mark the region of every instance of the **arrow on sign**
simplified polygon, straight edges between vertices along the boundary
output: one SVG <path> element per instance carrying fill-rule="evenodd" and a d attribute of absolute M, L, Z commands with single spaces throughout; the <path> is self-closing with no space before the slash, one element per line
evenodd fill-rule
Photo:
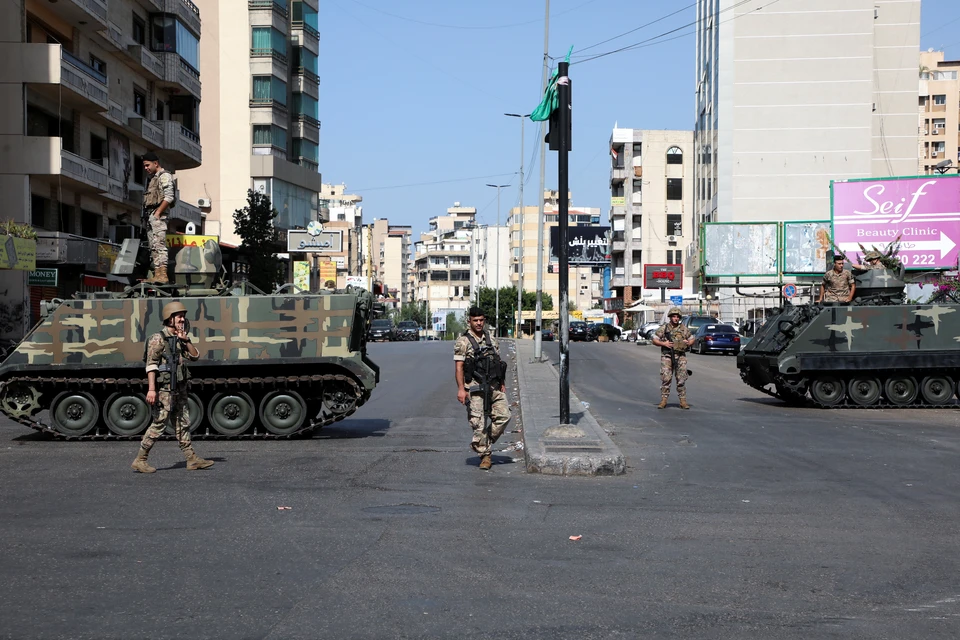
<path fill-rule="evenodd" d="M 941 260 L 957 246 L 951 238 L 941 231 L 939 240 L 909 241 L 901 241 L 901 251 L 939 251 Z M 843 243 L 838 246 L 844 252 L 850 251 L 855 252 L 860 251 L 860 246 L 856 243 Z"/>

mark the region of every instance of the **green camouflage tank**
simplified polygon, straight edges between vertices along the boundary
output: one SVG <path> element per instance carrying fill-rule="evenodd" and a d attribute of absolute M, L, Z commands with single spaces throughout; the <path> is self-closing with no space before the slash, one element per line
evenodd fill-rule
<path fill-rule="evenodd" d="M 201 355 L 198 362 L 190 363 L 189 408 L 193 437 L 285 437 L 303 434 L 350 415 L 368 399 L 379 379 L 379 368 L 366 357 L 366 337 L 373 299 L 367 291 L 355 288 L 322 294 L 235 295 L 214 283 L 220 269 L 219 247 L 211 241 L 201 248 L 184 248 L 176 255 L 175 284 L 160 286 L 138 285 L 120 294 L 99 294 L 63 301 L 34 328 L 0 366 L 0 410 L 21 423 L 68 438 L 138 438 L 149 424 L 150 409 L 145 400 L 144 343 L 149 336 L 162 328 L 160 312 L 165 303 L 179 299 L 186 307 L 190 334 Z"/>
<path fill-rule="evenodd" d="M 904 304 L 903 299 L 904 283 L 901 273 L 880 269 L 856 275 L 856 298 L 849 304 L 788 305 L 763 325 L 738 356 L 738 367 L 744 383 L 790 402 L 805 402 L 808 398 L 819 407 L 911 407 L 952 405 L 960 379 L 960 304 Z"/>

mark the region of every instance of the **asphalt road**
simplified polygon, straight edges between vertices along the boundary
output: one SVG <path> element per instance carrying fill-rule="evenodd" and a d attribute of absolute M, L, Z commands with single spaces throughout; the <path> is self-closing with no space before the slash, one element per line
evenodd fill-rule
<path fill-rule="evenodd" d="M 136 443 L 65 443 L 48 440 L 6 420 L 0 421 L 0 638 L 654 638 L 954 638 L 960 628 L 960 586 L 955 559 L 958 523 L 957 425 L 952 411 L 831 413 L 781 407 L 739 383 L 732 358 L 692 358 L 691 411 L 656 411 L 658 366 L 654 349 L 624 343 L 573 345 L 573 385 L 628 457 L 628 474 L 614 478 L 560 478 L 525 474 L 509 452 L 501 452 L 491 473 L 481 472 L 468 448 L 469 431 L 452 382 L 451 343 L 372 344 L 383 378 L 372 399 L 351 418 L 331 426 L 309 441 L 197 443 L 198 453 L 218 461 L 208 472 L 186 472 L 173 442 L 160 442 L 150 459 L 161 471 L 149 477 L 129 471 Z M 519 436 L 510 432 L 498 445 L 501 449 Z"/>

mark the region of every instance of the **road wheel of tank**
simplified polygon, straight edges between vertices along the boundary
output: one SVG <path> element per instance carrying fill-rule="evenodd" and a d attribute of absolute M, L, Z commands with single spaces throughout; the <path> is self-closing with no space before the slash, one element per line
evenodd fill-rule
<path fill-rule="evenodd" d="M 825 406 L 834 406 L 842 402 L 845 395 L 845 386 L 843 380 L 835 376 L 829 375 L 825 375 L 813 381 L 810 390 L 811 395 L 816 402 Z"/>
<path fill-rule="evenodd" d="M 192 393 L 188 395 L 187 401 L 189 421 L 189 430 L 192 434 L 198 429 L 203 420 L 204 414 L 203 405 L 199 397 Z M 175 435 L 175 430 L 168 420 L 163 433 L 171 436 Z"/>
<path fill-rule="evenodd" d="M 920 386 L 920 392 L 923 399 L 926 403 L 934 405 L 941 405 L 946 403 L 953 398 L 953 383 L 949 378 L 942 376 L 928 376 L 923 379 Z"/>
<path fill-rule="evenodd" d="M 880 400 L 882 388 L 879 379 L 872 377 L 855 377 L 849 382 L 847 392 L 851 400 L 856 404 L 860 406 L 870 406 L 875 404 Z"/>
<path fill-rule="evenodd" d="M 6 385 L 0 393 L 0 408 L 13 418 L 29 417 L 39 412 L 42 408 L 40 404 L 41 394 L 35 387 L 20 382 L 10 385 Z"/>
<path fill-rule="evenodd" d="M 278 435 L 289 435 L 300 429 L 307 415 L 307 407 L 302 397 L 296 392 L 289 390 L 277 390 L 266 394 L 260 404 L 259 414 L 262 425 L 271 433 Z"/>
<path fill-rule="evenodd" d="M 918 394 L 918 387 L 916 382 L 911 376 L 892 376 L 886 382 L 884 386 L 884 392 L 890 403 L 900 406 L 910 405 L 914 402 Z"/>
<path fill-rule="evenodd" d="M 236 393 L 221 393 L 214 395 L 208 406 L 208 418 L 212 427 L 220 434 L 231 436 L 242 434 L 251 426 L 256 416 L 255 406 L 249 395 L 243 392 Z"/>
<path fill-rule="evenodd" d="M 348 413 L 352 410 L 356 403 L 356 399 L 351 386 L 344 382 L 333 381 L 324 385 L 323 396 L 323 405 L 326 410 L 336 415 L 343 415 Z"/>
<path fill-rule="evenodd" d="M 152 415 L 151 408 L 147 403 L 142 393 L 116 392 L 109 397 L 104 405 L 104 421 L 111 432 L 117 435 L 126 436 L 135 436 L 146 430 L 150 423 Z"/>
<path fill-rule="evenodd" d="M 82 436 L 88 433 L 96 426 L 100 413 L 100 409 L 98 404 L 90 393 L 79 391 L 64 391 L 57 395 L 51 405 L 50 414 L 54 428 L 64 436 Z"/>

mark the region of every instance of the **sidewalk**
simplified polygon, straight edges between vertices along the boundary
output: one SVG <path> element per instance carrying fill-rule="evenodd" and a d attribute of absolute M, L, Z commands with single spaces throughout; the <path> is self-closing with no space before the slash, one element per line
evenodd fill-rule
<path fill-rule="evenodd" d="M 626 464 L 623 455 L 571 389 L 570 394 L 570 421 L 573 426 L 559 427 L 559 373 L 550 362 L 532 363 L 534 347 L 533 340 L 517 340 L 516 345 L 516 357 L 526 468 L 527 472 L 557 475 L 617 475 L 625 473 Z"/>

